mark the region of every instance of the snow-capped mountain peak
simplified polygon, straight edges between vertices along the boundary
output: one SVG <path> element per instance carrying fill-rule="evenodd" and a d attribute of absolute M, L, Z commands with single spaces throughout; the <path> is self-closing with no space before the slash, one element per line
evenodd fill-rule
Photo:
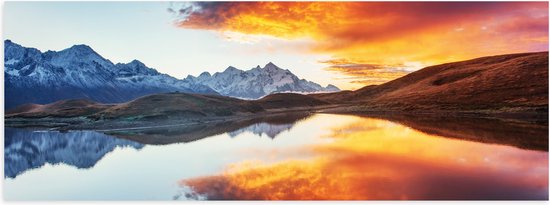
<path fill-rule="evenodd" d="M 222 72 L 217 72 L 213 75 L 209 75 L 209 73 L 203 73 L 197 77 L 189 76 L 185 79 L 191 82 L 202 84 L 210 87 L 220 94 L 228 96 L 243 98 L 254 99 L 259 98 L 272 93 L 283 92 L 298 92 L 302 93 L 323 92 L 329 92 L 338 91 L 339 89 L 334 86 L 328 86 L 325 88 L 315 83 L 299 78 L 287 69 L 283 69 L 271 62 L 270 62 L 263 67 L 258 66 L 246 71 L 241 70 L 234 67 L 230 66 Z"/>
<path fill-rule="evenodd" d="M 6 39 L 4 53 L 4 58 L 5 72 L 4 70 L 6 95 L 5 108 L 8 109 L 26 103 L 36 103 L 43 104 L 65 99 L 84 98 L 104 103 L 125 102 L 144 95 L 156 93 L 178 91 L 195 93 L 218 94 L 208 87 L 188 83 L 165 74 L 160 73 L 137 60 L 125 64 L 121 63 L 115 64 L 104 58 L 87 45 L 76 45 L 60 51 L 48 51 L 43 53 L 34 48 L 26 48 Z"/>
<path fill-rule="evenodd" d="M 243 72 L 245 71 L 243 71 L 238 69 L 232 66 L 227 67 L 224 71 L 220 73 L 218 72 L 213 75 L 216 75 L 221 76 L 238 75 L 242 73 Z"/>
<path fill-rule="evenodd" d="M 232 66 L 230 66 L 226 68 L 224 72 L 231 72 L 239 70 L 239 69 L 236 68 Z"/>
<path fill-rule="evenodd" d="M 90 46 L 83 44 L 77 44 L 79 45 L 74 45 L 69 48 L 64 50 L 65 51 L 73 51 L 77 53 L 86 54 L 84 55 L 93 54 L 97 54 Z"/>
<path fill-rule="evenodd" d="M 81 43 L 80 45 L 75 45 L 71 47 L 57 52 L 55 51 L 49 51 L 43 54 L 44 60 L 53 65 L 56 66 L 69 68 L 69 70 L 73 70 L 76 68 L 84 69 L 88 70 L 92 72 L 98 69 L 107 69 L 113 66 L 112 62 L 104 58 L 96 52 L 90 47 Z"/>
<path fill-rule="evenodd" d="M 275 70 L 282 69 L 280 68 L 271 62 L 270 62 L 264 66 L 264 69 L 269 70 Z"/>
<path fill-rule="evenodd" d="M 207 94 L 220 94 L 233 97 L 256 99 L 272 93 L 285 92 L 298 92 L 302 93 L 339 91 L 335 86 L 330 85 L 325 88 L 315 83 L 299 78 L 287 69 L 283 69 L 270 62 L 263 67 L 258 66 L 250 70 L 244 71 L 232 66 L 227 67 L 223 72 L 217 72 L 213 74 L 206 72 L 201 73 L 198 77 L 190 76 L 180 80 L 149 67 L 137 60 L 126 63 L 120 63 L 114 64 L 100 55 L 89 46 L 81 44 L 59 51 L 48 51 L 43 53 L 37 49 L 24 47 L 5 39 L 5 54 L 4 58 L 6 99 L 5 108 L 11 108 L 26 103 L 35 103 L 44 104 L 64 99 L 83 98 L 105 103 L 124 102 L 148 94 L 177 91 Z"/>
<path fill-rule="evenodd" d="M 134 66 L 145 67 L 146 67 L 145 64 L 140 61 L 136 59 L 133 60 L 127 64 Z"/>
<path fill-rule="evenodd" d="M 32 48 L 26 48 L 14 43 L 10 40 L 5 40 L 4 43 L 5 50 L 4 51 L 4 60 L 5 64 L 13 64 L 23 59 L 24 58 L 31 58 L 36 59 L 40 57 L 41 53 L 38 49 Z"/>
<path fill-rule="evenodd" d="M 91 60 L 95 60 L 108 61 L 102 57 L 97 53 L 90 47 L 87 45 L 81 44 L 79 45 L 75 45 L 71 47 L 58 52 L 52 52 L 62 57 L 67 58 L 67 60 L 71 60 L 76 61 L 86 59 Z"/>
<path fill-rule="evenodd" d="M 160 73 L 154 69 L 148 67 L 143 63 L 138 60 L 134 60 L 126 64 L 124 64 L 120 63 L 116 64 L 117 70 L 117 74 L 122 76 L 143 75 L 157 75 Z"/>

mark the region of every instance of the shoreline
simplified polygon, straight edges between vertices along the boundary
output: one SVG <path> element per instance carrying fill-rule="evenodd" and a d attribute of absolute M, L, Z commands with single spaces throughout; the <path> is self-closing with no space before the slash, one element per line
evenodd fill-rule
<path fill-rule="evenodd" d="M 250 120 L 296 113 L 307 113 L 311 114 L 315 113 L 319 108 L 313 109 L 310 107 L 306 108 L 280 109 L 275 109 L 264 112 L 252 114 L 239 114 L 228 116 L 214 116 L 184 119 L 147 120 L 110 119 L 104 120 L 93 120 L 84 116 L 63 118 L 63 117 L 24 118 L 5 118 L 5 127 L 16 128 L 49 128 L 49 130 L 57 130 L 61 131 L 72 130 L 85 130 L 98 131 L 135 130 L 150 128 L 170 127 L 187 125 L 188 126 L 213 123 L 220 123 L 234 121 Z M 323 106 L 323 108 L 332 107 L 330 106 Z M 162 125 L 158 124 L 169 123 Z"/>
<path fill-rule="evenodd" d="M 531 110 L 521 112 L 500 112 L 492 110 L 466 110 L 462 111 L 446 110 L 427 110 L 369 109 L 359 106 L 325 105 L 327 106 L 307 107 L 299 107 L 287 109 L 271 109 L 260 113 L 248 114 L 238 114 L 227 116 L 213 116 L 183 119 L 144 120 L 120 119 L 113 119 L 93 120 L 87 116 L 69 117 L 58 117 L 24 118 L 20 117 L 10 118 L 4 118 L 5 122 L 5 127 L 18 128 L 40 128 L 63 131 L 70 130 L 89 130 L 101 132 L 125 130 L 136 130 L 154 128 L 181 126 L 190 126 L 202 124 L 230 122 L 228 121 L 250 120 L 281 115 L 296 113 L 304 113 L 313 114 L 317 113 L 332 114 L 347 114 L 365 116 L 381 117 L 402 116 L 410 116 L 437 117 L 442 116 L 456 118 L 474 118 L 497 119 L 508 121 L 517 121 L 548 125 L 548 112 L 535 112 Z"/>
<path fill-rule="evenodd" d="M 476 113 L 469 113 L 415 112 L 378 111 L 362 112 L 337 112 L 329 109 L 305 109 L 283 110 L 253 115 L 240 115 L 221 117 L 213 117 L 197 119 L 191 119 L 176 121 L 172 120 L 125 122 L 121 120 L 112 120 L 101 122 L 103 126 L 97 126 L 97 123 L 85 123 L 59 127 L 52 126 L 48 127 L 44 126 L 35 130 L 46 130 L 64 132 L 82 130 L 99 132 L 119 138 L 127 139 L 144 144 L 159 145 L 193 141 L 220 134 L 234 131 L 258 123 L 283 124 L 291 124 L 316 114 L 324 114 L 347 115 L 385 120 L 397 123 L 425 133 L 451 138 L 494 144 L 510 145 L 515 147 L 532 150 L 547 151 L 548 139 L 545 134 L 548 130 L 548 120 L 540 117 L 547 115 L 542 114 L 537 118 L 505 118 L 499 116 Z M 30 124 L 16 128 L 32 129 L 37 127 Z M 58 119 L 48 118 L 46 122 L 56 123 L 55 120 L 61 121 L 66 119 Z M 11 128 L 10 124 L 7 120 L 6 128 Z"/>

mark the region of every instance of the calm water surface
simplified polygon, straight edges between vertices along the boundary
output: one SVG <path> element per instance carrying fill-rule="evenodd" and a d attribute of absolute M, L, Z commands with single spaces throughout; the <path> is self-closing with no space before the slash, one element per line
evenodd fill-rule
<path fill-rule="evenodd" d="M 491 133 L 493 129 L 482 128 L 475 132 L 460 126 L 452 129 L 428 129 L 418 124 L 398 123 L 386 120 L 348 115 L 318 114 L 286 121 L 276 120 L 245 123 L 219 130 L 217 134 L 200 139 L 182 140 L 176 136 L 197 136 L 213 129 L 170 129 L 166 137 L 174 140 L 169 142 L 149 139 L 162 139 L 162 133 L 148 131 L 109 135 L 91 131 L 72 131 L 66 133 L 5 128 L 5 155 L 4 197 L 8 200 L 176 200 L 199 199 L 461 199 L 548 199 L 548 152 L 541 146 L 533 146 L 533 142 L 547 146 L 547 136 L 533 136 L 541 133 L 530 130 L 513 132 L 507 131 Z M 519 142 L 524 134 L 529 143 Z M 495 135 L 507 139 L 494 141 Z M 448 136 L 439 136 L 445 133 L 453 133 Z"/>

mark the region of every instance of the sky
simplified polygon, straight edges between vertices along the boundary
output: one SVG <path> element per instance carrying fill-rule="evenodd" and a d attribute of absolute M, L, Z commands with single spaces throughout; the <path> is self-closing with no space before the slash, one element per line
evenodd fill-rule
<path fill-rule="evenodd" d="M 84 2 L 5 2 L 3 10 L 3 37 L 26 47 L 34 47 L 43 51 L 64 49 L 76 44 L 87 44 L 101 55 L 115 63 L 125 63 L 137 59 L 161 72 L 180 78 L 205 72 L 221 72 L 230 65 L 245 70 L 272 62 L 282 68 L 290 70 L 299 77 L 316 82 L 324 86 L 330 83 L 344 89 L 357 89 L 367 85 L 384 83 L 426 66 L 490 55 L 548 50 L 548 2 L 323 2 Z"/>

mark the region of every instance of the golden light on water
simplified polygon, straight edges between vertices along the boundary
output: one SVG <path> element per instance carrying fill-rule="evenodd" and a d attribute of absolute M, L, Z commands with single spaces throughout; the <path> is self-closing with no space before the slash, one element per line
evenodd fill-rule
<path fill-rule="evenodd" d="M 361 200 L 376 199 L 491 199 L 520 198 L 530 196 L 547 197 L 548 177 L 548 152 L 530 151 L 502 145 L 493 145 L 429 135 L 401 125 L 383 120 L 368 118 L 356 118 L 353 122 L 330 128 L 332 133 L 324 137 L 333 139 L 328 143 L 321 143 L 313 146 L 314 157 L 310 160 L 290 159 L 270 164 L 245 162 L 233 164 L 222 174 L 182 180 L 179 184 L 191 187 L 197 193 L 206 195 L 211 199 L 259 199 L 282 200 L 305 199 Z"/>

